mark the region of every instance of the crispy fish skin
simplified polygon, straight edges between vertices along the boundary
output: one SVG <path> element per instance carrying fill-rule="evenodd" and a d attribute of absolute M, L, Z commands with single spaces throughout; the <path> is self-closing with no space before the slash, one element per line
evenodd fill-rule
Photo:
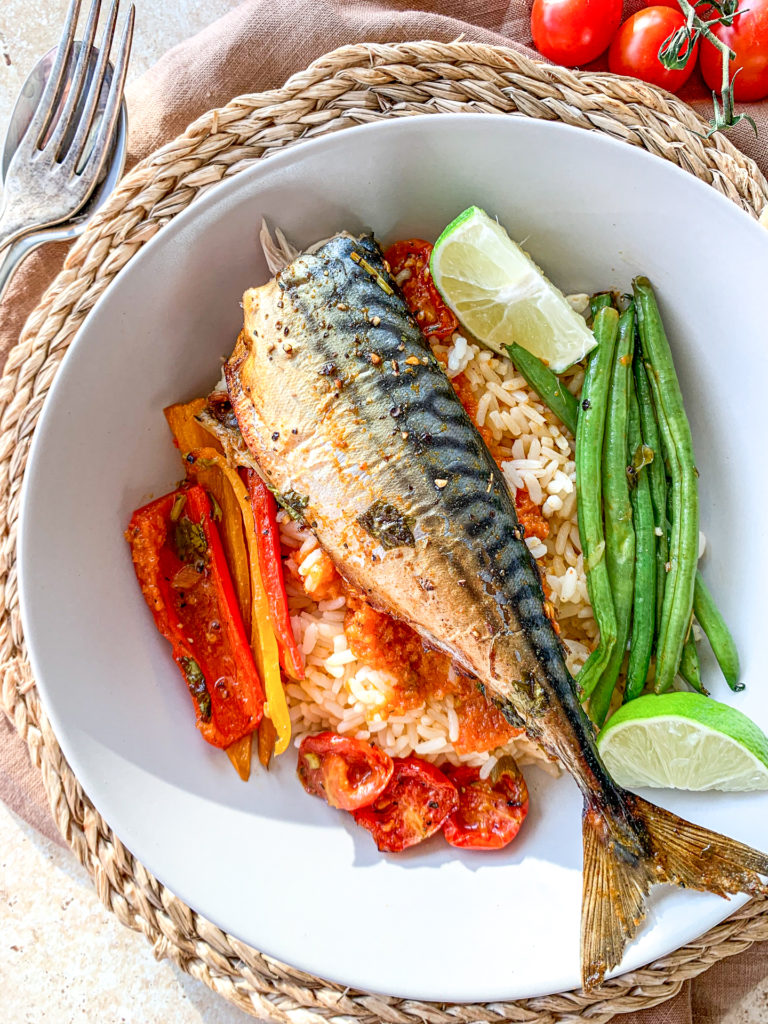
<path fill-rule="evenodd" d="M 618 788 L 604 768 L 595 747 L 593 728 L 583 711 L 565 664 L 564 650 L 544 612 L 541 583 L 501 473 L 432 354 L 389 273 L 374 237 L 337 236 L 311 254 L 303 254 L 265 286 L 244 294 L 244 327 L 225 372 L 230 397 L 243 438 L 268 483 L 302 516 L 344 576 L 377 606 L 406 621 L 480 680 L 511 721 L 519 724 L 570 772 L 584 794 L 584 902 L 582 920 L 582 968 L 585 987 L 593 986 L 616 964 L 643 916 L 643 899 L 653 882 L 665 881 L 717 892 L 767 892 L 757 873 L 768 874 L 768 858 L 752 849 L 685 822 Z"/>

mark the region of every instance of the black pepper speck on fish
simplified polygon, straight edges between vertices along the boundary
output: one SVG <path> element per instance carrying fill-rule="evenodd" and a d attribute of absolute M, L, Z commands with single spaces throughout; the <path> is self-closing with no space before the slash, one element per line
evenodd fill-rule
<path fill-rule="evenodd" d="M 523 724 L 527 733 L 570 772 L 583 792 L 584 892 L 582 915 L 582 974 L 585 987 L 594 987 L 618 962 L 644 915 L 644 898 L 653 883 L 665 882 L 719 893 L 768 893 L 759 875 L 768 873 L 768 857 L 744 845 L 691 824 L 623 790 L 610 777 L 597 754 L 592 726 L 583 711 L 565 663 L 563 647 L 545 613 L 542 587 L 502 475 L 410 313 L 373 237 L 338 235 L 311 254 L 303 254 L 264 286 L 244 294 L 244 327 L 225 372 L 230 398 L 244 441 L 264 477 L 296 515 L 297 508 L 343 576 L 379 608 L 409 623 L 430 643 L 477 677 L 511 721 Z M 288 328 L 292 342 L 289 352 L 280 342 Z"/>

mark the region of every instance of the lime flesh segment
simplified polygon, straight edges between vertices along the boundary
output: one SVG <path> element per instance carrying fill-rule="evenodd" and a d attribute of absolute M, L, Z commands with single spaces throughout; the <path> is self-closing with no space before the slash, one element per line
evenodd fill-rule
<path fill-rule="evenodd" d="M 630 788 L 646 787 L 682 789 L 695 791 L 716 790 L 734 792 L 768 789 L 768 737 L 745 715 L 732 707 L 718 703 L 698 693 L 670 693 L 661 695 L 646 695 L 624 705 L 613 715 L 599 736 L 598 749 L 611 775 L 620 785 Z"/>
<path fill-rule="evenodd" d="M 581 316 L 575 312 L 564 297 L 523 250 L 511 239 L 503 228 L 478 207 L 471 207 L 456 218 L 442 233 L 435 244 L 430 263 L 432 277 L 443 298 L 471 334 L 492 349 L 506 356 L 506 345 L 517 343 L 541 359 L 555 372 L 560 372 L 584 357 L 597 343 Z"/>

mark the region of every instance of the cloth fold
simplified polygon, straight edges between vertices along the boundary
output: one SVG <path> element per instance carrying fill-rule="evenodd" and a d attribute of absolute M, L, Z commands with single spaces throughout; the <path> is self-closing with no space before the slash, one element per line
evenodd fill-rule
<path fill-rule="evenodd" d="M 291 4 L 269 0 L 248 0 L 193 38 L 172 49 L 127 91 L 130 130 L 128 168 L 184 130 L 189 123 L 211 108 L 223 106 L 236 95 L 278 87 L 290 76 L 329 50 L 350 43 L 431 39 L 448 42 L 462 35 L 469 40 L 513 47 L 537 59 L 530 36 L 529 0 L 435 0 L 416 5 L 394 0 L 291 0 Z M 761 943 L 739 956 L 722 961 L 693 983 L 686 983 L 678 996 L 657 1008 L 616 1018 L 622 1024 L 755 1024 L 768 1021 L 768 943 Z M 50 815 L 38 771 L 29 762 L 25 746 L 8 722 L 0 716 L 0 799 L 46 835 L 62 842 Z M 18 338 L 23 323 L 62 264 L 68 247 L 59 244 L 36 251 L 19 270 L 0 308 L 0 367 Z M 745 123 L 729 135 L 768 174 L 768 103 L 743 105 L 761 129 L 757 139 Z M 697 71 L 681 93 L 708 119 L 711 99 Z M 648 4 L 639 0 L 625 2 L 625 15 Z M 605 56 L 590 67 L 606 69 Z M 748 998 L 755 1008 L 741 1010 L 742 1001 Z M 136 33 L 142 33 L 139 10 Z"/>

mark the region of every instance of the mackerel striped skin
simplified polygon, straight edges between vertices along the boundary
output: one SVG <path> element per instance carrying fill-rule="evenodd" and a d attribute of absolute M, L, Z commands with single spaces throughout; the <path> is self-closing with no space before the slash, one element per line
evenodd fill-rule
<path fill-rule="evenodd" d="M 569 769 L 584 789 L 612 788 L 594 748 L 592 728 L 583 713 L 565 664 L 563 648 L 544 612 L 540 577 L 524 541 L 509 491 L 498 468 L 460 402 L 384 264 L 379 247 L 372 237 L 337 236 L 311 255 L 303 254 L 266 286 L 248 291 L 244 297 L 245 323 L 237 347 L 225 370 L 230 396 L 245 441 L 275 491 L 308 500 L 302 515 L 344 576 L 380 608 L 410 623 L 429 643 L 445 651 L 482 682 L 508 715 Z M 387 548 L 359 523 L 378 501 L 393 507 L 410 530 L 413 542 Z"/>
<path fill-rule="evenodd" d="M 739 892 L 768 895 L 759 875 L 768 875 L 768 856 L 685 821 L 619 788 L 607 773 L 595 749 L 593 729 L 582 710 L 564 660 L 563 648 L 544 612 L 542 588 L 502 476 L 410 314 L 372 237 L 356 239 L 343 235 L 298 258 L 267 285 L 244 294 L 245 325 L 225 372 L 230 397 L 244 441 L 283 503 L 298 508 L 347 581 L 366 593 L 372 604 L 412 624 L 428 642 L 445 651 L 480 680 L 499 705 L 570 772 L 583 792 L 584 872 L 581 935 L 582 982 L 590 990 L 620 961 L 625 947 L 643 919 L 645 895 L 659 881 L 723 894 Z"/>

